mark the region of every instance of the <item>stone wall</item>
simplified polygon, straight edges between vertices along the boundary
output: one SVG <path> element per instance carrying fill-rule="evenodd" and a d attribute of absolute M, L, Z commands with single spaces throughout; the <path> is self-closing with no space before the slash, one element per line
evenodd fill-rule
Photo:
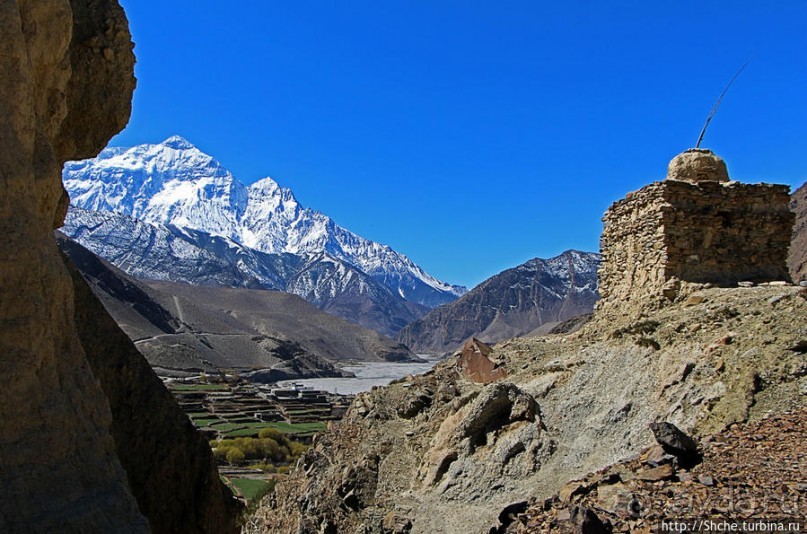
<path fill-rule="evenodd" d="M 794 218 L 789 209 L 789 187 L 781 185 L 704 182 L 696 185 L 683 182 L 665 181 L 665 200 L 672 209 L 664 209 L 664 237 L 667 256 L 666 278 L 676 277 L 682 281 L 709 282 L 722 286 L 732 286 L 741 281 L 763 282 L 790 279 L 786 263 Z"/>
<path fill-rule="evenodd" d="M 663 225 L 665 204 L 663 183 L 655 182 L 635 192 L 629 193 L 626 198 L 614 203 L 607 211 L 603 219 L 604 227 L 600 243 L 602 258 L 599 273 L 599 290 L 602 302 L 628 302 L 632 300 L 646 300 L 650 294 L 659 294 L 666 281 L 665 274 L 666 252 L 664 248 L 664 229 Z"/>
<path fill-rule="evenodd" d="M 760 282 L 790 280 L 786 262 L 794 216 L 788 208 L 789 188 L 783 185 L 749 184 L 726 181 L 725 164 L 709 151 L 689 151 L 673 160 L 667 180 L 650 184 L 612 205 L 603 218 L 604 228 L 601 240 L 602 263 L 599 273 L 602 306 L 612 303 L 660 304 L 677 296 L 681 283 L 709 283 L 720 286 L 731 287 L 742 281 Z M 707 172 L 692 166 L 692 156 L 708 160 Z"/>

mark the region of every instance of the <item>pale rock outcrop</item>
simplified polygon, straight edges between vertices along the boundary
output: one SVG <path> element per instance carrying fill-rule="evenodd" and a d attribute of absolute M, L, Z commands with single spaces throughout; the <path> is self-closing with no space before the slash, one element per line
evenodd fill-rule
<path fill-rule="evenodd" d="M 457 401 L 462 407 L 445 419 L 431 441 L 430 447 L 424 455 L 417 475 L 424 487 L 435 487 L 446 499 L 471 498 L 488 484 L 492 485 L 501 484 L 501 477 L 522 478 L 532 473 L 541 462 L 541 453 L 544 443 L 541 438 L 542 428 L 539 406 L 532 396 L 511 383 L 494 383 Z"/>

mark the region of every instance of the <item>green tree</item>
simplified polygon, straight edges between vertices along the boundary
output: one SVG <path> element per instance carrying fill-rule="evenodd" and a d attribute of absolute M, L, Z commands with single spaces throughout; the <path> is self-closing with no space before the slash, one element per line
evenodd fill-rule
<path fill-rule="evenodd" d="M 224 462 L 227 458 L 227 454 L 231 448 L 228 447 L 218 447 L 213 450 L 214 459 L 218 462 Z"/>
<path fill-rule="evenodd" d="M 297 458 L 301 456 L 309 447 L 303 443 L 292 441 L 289 445 L 290 452 L 292 458 Z"/>
<path fill-rule="evenodd" d="M 230 464 L 235 465 L 241 465 L 244 463 L 246 458 L 244 452 L 236 447 L 232 447 L 227 450 L 226 459 Z"/>

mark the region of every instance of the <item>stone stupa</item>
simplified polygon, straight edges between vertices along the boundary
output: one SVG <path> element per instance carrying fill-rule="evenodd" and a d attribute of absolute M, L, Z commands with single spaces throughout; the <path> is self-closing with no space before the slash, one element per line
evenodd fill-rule
<path fill-rule="evenodd" d="M 682 284 L 693 283 L 735 288 L 739 282 L 790 281 L 786 261 L 795 216 L 789 209 L 789 185 L 749 184 L 730 180 L 725 162 L 709 150 L 696 148 L 680 153 L 670 162 L 666 179 L 652 183 L 616 202 L 605 213 L 601 244 L 602 262 L 599 272 L 600 307 L 631 302 L 662 304 L 677 297 Z"/>

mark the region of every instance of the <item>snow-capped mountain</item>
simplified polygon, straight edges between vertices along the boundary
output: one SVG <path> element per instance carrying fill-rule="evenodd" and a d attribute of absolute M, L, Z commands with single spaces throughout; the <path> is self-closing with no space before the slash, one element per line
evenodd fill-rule
<path fill-rule="evenodd" d="M 600 261 L 599 254 L 570 250 L 550 259 L 536 258 L 516 267 L 506 270 L 484 281 L 458 300 L 434 309 L 399 332 L 397 339 L 417 352 L 443 352 L 453 350 L 473 335 L 488 343 L 532 333 L 544 333 L 553 326 L 572 317 L 591 312 L 597 299 L 597 271 Z"/>
<path fill-rule="evenodd" d="M 230 239 L 196 230 L 158 223 L 147 223 L 127 215 L 105 211 L 94 211 L 70 206 L 62 232 L 93 252 L 129 274 L 142 279 L 188 283 L 196 285 L 279 290 L 298 295 L 323 310 L 388 335 L 393 335 L 405 325 L 423 315 L 428 309 L 421 305 L 407 301 L 374 278 L 346 262 L 323 252 L 300 254 L 271 254 L 252 249 Z"/>
<path fill-rule="evenodd" d="M 159 144 L 146 144 L 127 149 L 119 148 L 105 149 L 97 158 L 67 163 L 62 174 L 73 205 L 87 210 L 116 212 L 142 221 L 201 231 L 267 254 L 324 254 L 347 263 L 380 282 L 407 301 L 430 307 L 452 301 L 466 292 L 465 288 L 449 285 L 430 276 L 408 258 L 387 246 L 363 238 L 337 225 L 326 215 L 301 206 L 289 189 L 283 188 L 269 177 L 247 186 L 240 182 L 214 158 L 204 153 L 179 136 L 174 136 Z"/>

